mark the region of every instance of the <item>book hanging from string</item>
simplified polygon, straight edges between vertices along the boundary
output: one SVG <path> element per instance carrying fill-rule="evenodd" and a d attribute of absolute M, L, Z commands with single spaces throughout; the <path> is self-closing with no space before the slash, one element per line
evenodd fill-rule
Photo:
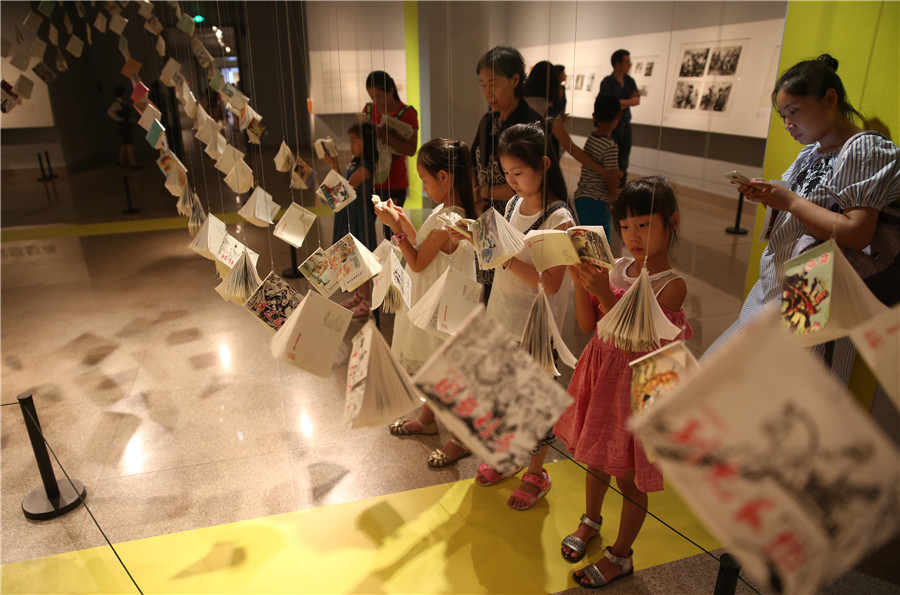
<path fill-rule="evenodd" d="M 883 389 L 893 401 L 895 406 L 900 410 L 900 368 L 897 364 L 900 360 L 900 303 L 865 322 L 853 330 L 849 335 L 852 341 Z"/>
<path fill-rule="evenodd" d="M 183 187 L 178 200 L 176 203 L 176 209 L 179 215 L 190 217 L 193 211 L 194 204 L 197 200 L 196 195 L 186 183 Z"/>
<path fill-rule="evenodd" d="M 791 329 L 804 345 L 815 345 L 846 336 L 856 327 L 888 309 L 875 297 L 832 239 L 812 248 L 784 264 L 785 284 L 782 294 L 781 313 L 784 323 Z"/>
<path fill-rule="evenodd" d="M 344 423 L 353 428 L 370 427 L 383 425 L 421 405 L 422 398 L 406 371 L 394 357 L 389 346 L 371 318 L 353 338 L 350 359 L 348 365 L 346 399 L 344 418 Z"/>
<path fill-rule="evenodd" d="M 270 345 L 271 354 L 278 360 L 286 362 L 321 378 L 331 378 L 333 362 L 352 318 L 352 312 L 316 292 L 310 291 L 303 299 L 272 338 Z"/>
<path fill-rule="evenodd" d="M 468 239 L 473 240 L 472 231 L 475 221 L 471 219 L 467 219 L 458 213 L 451 210 L 447 209 L 441 211 L 437 216 L 437 221 L 441 224 L 441 228 L 445 230 L 456 231 Z"/>
<path fill-rule="evenodd" d="M 551 377 L 556 377 L 561 375 L 556 366 L 554 352 L 558 354 L 559 359 L 570 368 L 574 368 L 577 363 L 577 357 L 569 350 L 560 333 L 549 301 L 543 289 L 543 285 L 539 284 L 538 291 L 526 321 L 521 342 L 522 349 L 531 355 L 544 371 Z"/>
<path fill-rule="evenodd" d="M 383 240 L 374 253 L 382 267 L 381 272 L 374 278 L 371 302 L 371 309 L 380 308 L 383 313 L 393 313 L 398 312 L 404 303 L 409 310 L 411 303 L 411 293 L 412 285 L 411 280 L 396 253 L 396 247 L 388 240 Z"/>
<path fill-rule="evenodd" d="M 241 194 L 249 191 L 254 182 L 252 169 L 241 158 L 235 162 L 233 167 L 229 173 L 224 178 L 225 183 L 236 193 Z"/>
<path fill-rule="evenodd" d="M 319 246 L 298 268 L 299 272 L 304 276 L 315 290 L 325 297 L 330 297 L 341 285 L 339 280 L 334 271 L 330 268 L 328 254 Z"/>
<path fill-rule="evenodd" d="M 524 244 L 531 257 L 536 270 L 543 271 L 555 266 L 587 263 L 612 270 L 615 262 L 604 228 L 600 226 L 577 226 L 562 230 L 532 230 L 525 235 Z"/>
<path fill-rule="evenodd" d="M 280 329 L 288 317 L 299 304 L 301 300 L 300 294 L 296 291 L 284 280 L 272 271 L 267 276 L 246 301 L 243 305 L 254 317 L 268 328 L 274 332 Z"/>
<path fill-rule="evenodd" d="M 337 212 L 341 210 L 356 199 L 356 193 L 354 189 L 350 184 L 348 180 L 332 169 L 328 173 L 321 184 L 317 188 L 316 193 L 322 201 L 326 202 L 333 211 Z"/>
<path fill-rule="evenodd" d="M 215 255 L 216 267 L 220 277 L 224 278 L 235 265 L 246 249 L 254 267 L 257 265 L 259 254 L 248 248 L 242 243 L 227 232 Z"/>
<path fill-rule="evenodd" d="M 351 234 L 347 234 L 340 240 L 326 250 L 329 268 L 334 272 L 343 290 L 349 292 L 356 289 L 381 271 L 381 264 L 369 249 Z"/>
<path fill-rule="evenodd" d="M 524 248 L 524 234 L 516 229 L 495 209 L 488 209 L 472 224 L 473 243 L 480 268 L 486 270 L 496 268 L 515 256 Z"/>
<path fill-rule="evenodd" d="M 296 158 L 286 142 L 283 140 L 278 152 L 274 158 L 276 171 L 283 173 L 289 172 L 293 166 Z"/>
<path fill-rule="evenodd" d="M 338 152 L 335 143 L 331 137 L 317 139 L 314 143 L 314 147 L 317 158 L 322 159 L 327 155 L 334 158 L 338 158 Z"/>
<path fill-rule="evenodd" d="M 659 347 L 662 340 L 674 340 L 681 333 L 681 329 L 669 321 L 659 304 L 654 294 L 647 270 L 644 266 L 637 280 L 618 301 L 615 306 L 597 322 L 597 335 L 602 340 L 611 340 L 620 349 L 627 352 L 640 352 L 653 350 Z"/>
<path fill-rule="evenodd" d="M 296 189 L 307 189 L 314 184 L 315 172 L 299 155 L 295 160 L 295 164 L 291 170 L 290 179 L 290 187 Z"/>
<path fill-rule="evenodd" d="M 448 266 L 439 278 L 412 307 L 407 314 L 409 321 L 415 326 L 443 339 L 456 333 L 471 313 L 480 305 L 483 286 L 452 266 Z"/>
<path fill-rule="evenodd" d="M 273 197 L 258 185 L 251 194 L 247 201 L 237 213 L 250 223 L 259 227 L 266 227 L 274 222 L 274 218 L 280 209 L 279 205 L 275 203 Z"/>
<path fill-rule="evenodd" d="M 230 269 L 221 282 L 215 289 L 224 300 L 233 302 L 237 305 L 243 305 L 250 296 L 260 285 L 262 281 L 257 272 L 255 265 L 249 254 L 246 246 L 234 266 Z"/>
<path fill-rule="evenodd" d="M 226 146 L 218 160 L 216 161 L 215 168 L 219 171 L 227 175 L 233 170 L 237 162 L 242 161 L 245 154 L 231 145 L 226 145 Z"/>
<path fill-rule="evenodd" d="M 519 347 L 518 339 L 487 314 L 483 306 L 479 305 L 453 336 L 443 343 L 414 376 L 413 382 L 422 393 L 438 420 L 471 451 L 500 473 L 509 472 L 519 467 L 529 459 L 531 451 L 552 427 L 571 402 L 571 398 L 560 385 L 547 374 L 533 358 Z"/>
<path fill-rule="evenodd" d="M 273 231 L 273 235 L 278 238 L 296 248 L 302 247 L 304 241 L 309 231 L 315 222 L 316 218 L 315 214 L 296 203 L 292 202 L 276 225 Z"/>
<path fill-rule="evenodd" d="M 188 225 L 189 232 L 192 237 L 196 236 L 202 228 L 207 218 L 207 216 L 195 193 L 193 199 L 193 203 Z"/>
<path fill-rule="evenodd" d="M 672 392 L 677 385 L 699 370 L 700 365 L 683 340 L 678 340 L 628 363 L 632 370 L 631 395 L 631 404 L 633 413 L 637 414 L 645 411 Z"/>
<path fill-rule="evenodd" d="M 636 437 L 653 451 L 663 474 L 719 543 L 739 558 L 744 569 L 768 591 L 787 593 L 818 593 L 824 585 L 850 570 L 860 558 L 895 536 L 900 526 L 898 448 L 859 406 L 834 377 L 823 369 L 819 358 L 797 342 L 774 311 L 764 312 L 665 398 L 656 401 L 650 409 L 631 418 Z"/>
<path fill-rule="evenodd" d="M 198 232 L 189 245 L 190 249 L 204 257 L 210 260 L 215 260 L 218 249 L 222 244 L 227 234 L 225 223 L 210 213 L 206 218 Z"/>
<path fill-rule="evenodd" d="M 204 153 L 214 160 L 218 160 L 223 154 L 227 147 L 227 141 L 223 134 L 216 132 L 213 139 L 204 149 Z"/>

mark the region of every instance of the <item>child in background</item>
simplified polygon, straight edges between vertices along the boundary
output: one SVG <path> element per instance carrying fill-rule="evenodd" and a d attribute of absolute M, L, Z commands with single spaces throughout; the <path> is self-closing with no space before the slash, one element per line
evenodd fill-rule
<path fill-rule="evenodd" d="M 611 475 L 616 477 L 618 487 L 627 498 L 623 502 L 619 530 L 615 543 L 604 550 L 604 558 L 574 573 L 574 579 L 580 586 L 597 588 L 633 572 L 632 547 L 645 519 L 649 492 L 663 490 L 663 479 L 659 470 L 649 462 L 640 444 L 636 443 L 628 427 L 631 410 L 630 392 L 632 371 L 628 363 L 646 354 L 625 352 L 617 348 L 612 341 L 598 339 L 595 325 L 638 279 L 645 264 L 657 299 L 668 319 L 685 330 L 685 339 L 693 334 L 682 309 L 686 293 L 686 283 L 671 267 L 668 251 L 675 241 L 680 220 L 676 198 L 670 185 L 660 176 L 636 179 L 627 184 L 613 205 L 612 215 L 615 226 L 631 256 L 617 260 L 612 271 L 585 264 L 569 267 L 575 288 L 576 315 L 579 328 L 594 335 L 579 359 L 568 390 L 575 400 L 554 426 L 554 432 L 563 440 L 574 459 L 588 466 L 586 482 L 586 510 L 576 531 L 562 540 L 562 555 L 569 562 L 578 562 L 584 557 L 588 542 L 598 534 L 602 523 L 601 508 Z"/>
<path fill-rule="evenodd" d="M 466 144 L 458 141 L 439 138 L 422 145 L 417 158 L 417 169 L 427 195 L 438 205 L 417 232 L 404 210 L 390 200 L 375 206 L 375 212 L 381 222 L 390 227 L 393 242 L 399 246 L 407 263 L 406 270 L 411 280 L 411 305 L 415 305 L 450 265 L 475 279 L 475 259 L 472 245 L 454 240 L 438 221 L 438 214 L 453 211 L 465 218 L 476 219 L 470 150 Z M 442 343 L 441 339 L 413 325 L 407 317 L 408 309 L 404 304 L 395 317 L 392 346 L 392 352 L 410 375 L 414 374 Z M 434 413 L 425 404 L 416 419 L 399 418 L 389 426 L 390 434 L 401 436 L 417 434 L 432 435 L 438 433 Z M 428 464 L 439 468 L 451 464 L 469 453 L 460 443 L 452 439 L 451 457 L 439 448 L 428 457 Z"/>
<path fill-rule="evenodd" d="M 498 146 L 499 158 L 508 184 L 516 193 L 505 205 L 505 217 L 515 228 L 524 233 L 536 229 L 553 229 L 564 230 L 574 225 L 573 215 L 566 202 L 567 193 L 563 176 L 552 149 L 548 150 L 545 134 L 540 124 L 519 124 L 510 127 L 501 135 Z M 564 266 L 553 267 L 539 274 L 527 252 L 522 252 L 497 269 L 486 311 L 516 337 L 521 337 L 540 282 L 547 295 L 558 326 L 564 321 L 570 290 Z M 535 449 L 521 484 L 508 499 L 507 505 L 516 510 L 525 510 L 534 506 L 551 488 L 551 479 L 543 465 L 549 443 L 554 437 L 550 433 Z M 483 486 L 493 485 L 505 477 L 483 462 L 479 467 L 476 482 Z"/>
<path fill-rule="evenodd" d="M 332 243 L 336 243 L 349 232 L 371 250 L 376 248 L 375 217 L 371 199 L 372 193 L 372 173 L 378 157 L 374 127 L 368 123 L 356 123 L 348 129 L 351 153 L 353 157 L 347 169 L 345 177 L 356 192 L 356 199 L 335 214 Z M 372 282 L 366 282 L 354 296 L 340 304 L 352 310 L 354 318 L 369 317 L 370 311 Z M 340 173 L 337 159 L 326 154 L 324 158 L 333 170 Z"/>
<path fill-rule="evenodd" d="M 609 205 L 617 196 L 618 188 L 608 184 L 604 177 L 589 168 L 582 166 L 581 175 L 574 196 L 575 206 L 580 225 L 602 225 L 607 234 L 610 235 L 610 216 Z M 584 147 L 584 152 L 595 161 L 606 168 L 618 169 L 618 147 L 610 135 L 617 124 L 621 113 L 618 99 L 613 94 L 600 93 L 595 100 L 593 114 L 595 129 L 588 138 Z"/>

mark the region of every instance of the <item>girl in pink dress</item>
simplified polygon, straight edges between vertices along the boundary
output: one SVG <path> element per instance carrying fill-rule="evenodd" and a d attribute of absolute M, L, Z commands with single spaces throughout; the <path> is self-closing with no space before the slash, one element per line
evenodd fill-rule
<path fill-rule="evenodd" d="M 631 410 L 630 392 L 632 373 L 629 363 L 648 352 L 624 352 L 610 341 L 598 339 L 595 324 L 638 279 L 645 262 L 657 300 L 670 321 L 685 329 L 685 339 L 693 334 L 681 309 L 686 293 L 686 283 L 670 266 L 669 250 L 676 238 L 680 217 L 674 191 L 662 177 L 649 177 L 631 181 L 612 205 L 613 222 L 631 256 L 619 259 L 611 271 L 585 264 L 569 267 L 575 289 L 575 306 L 578 325 L 585 332 L 593 333 L 592 339 L 580 357 L 568 390 L 575 400 L 554 427 L 554 433 L 565 442 L 574 459 L 589 466 L 586 482 L 586 510 L 576 531 L 562 541 L 562 555 L 568 562 L 578 562 L 584 557 L 588 542 L 599 533 L 602 520 L 601 508 L 611 476 L 615 476 L 619 488 L 627 498 L 623 502 L 619 531 L 615 543 L 604 550 L 604 558 L 573 574 L 577 584 L 589 588 L 596 588 L 633 572 L 632 547 L 645 518 L 649 492 L 663 490 L 663 479 L 659 470 L 649 462 L 640 444 L 636 442 L 628 427 Z"/>

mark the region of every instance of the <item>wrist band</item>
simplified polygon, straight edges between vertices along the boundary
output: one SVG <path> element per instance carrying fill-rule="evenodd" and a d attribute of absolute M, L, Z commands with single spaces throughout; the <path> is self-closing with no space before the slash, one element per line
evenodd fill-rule
<path fill-rule="evenodd" d="M 400 233 L 393 236 L 391 240 L 392 242 L 395 246 L 399 246 L 402 241 L 408 237 L 408 233 Z"/>

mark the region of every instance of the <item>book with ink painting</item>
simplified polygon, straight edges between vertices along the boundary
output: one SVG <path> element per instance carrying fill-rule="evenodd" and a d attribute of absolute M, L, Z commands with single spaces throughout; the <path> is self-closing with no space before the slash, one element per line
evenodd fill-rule
<path fill-rule="evenodd" d="M 615 261 L 604 228 L 600 226 L 576 226 L 565 230 L 532 230 L 527 233 L 524 240 L 525 246 L 528 250 L 536 270 L 543 271 L 555 266 L 588 263 L 609 269 L 613 268 Z"/>
<path fill-rule="evenodd" d="M 888 309 L 871 292 L 832 239 L 806 251 L 785 263 L 784 270 L 785 277 L 780 310 L 783 321 L 805 345 L 815 345 L 846 336 L 857 326 Z"/>
<path fill-rule="evenodd" d="M 774 309 L 762 313 L 667 395 L 631 419 L 636 440 L 651 449 L 668 485 L 672 486 L 717 541 L 741 560 L 743 568 L 766 592 L 821 593 L 824 586 L 853 568 L 861 558 L 896 536 L 900 523 L 897 495 L 900 491 L 900 451 L 834 376 L 823 368 L 820 358 L 795 340 Z"/>
<path fill-rule="evenodd" d="M 329 268 L 334 272 L 343 291 L 352 291 L 379 273 L 382 267 L 372 252 L 356 238 L 351 234 L 347 234 L 340 240 L 324 251 L 328 258 Z"/>
<path fill-rule="evenodd" d="M 523 233 L 516 229 L 497 211 L 491 208 L 486 210 L 481 216 L 472 223 L 471 228 L 476 255 L 480 267 L 485 270 L 497 268 L 518 254 L 525 246 Z"/>
<path fill-rule="evenodd" d="M 251 295 L 246 300 L 243 305 L 261 323 L 274 332 L 280 329 L 287 318 L 299 304 L 301 300 L 300 294 L 296 291 L 283 279 L 271 271 Z"/>
<path fill-rule="evenodd" d="M 404 368 L 399 364 L 381 333 L 376 327 L 374 320 L 370 319 L 354 337 L 348 367 L 344 423 L 353 428 L 381 426 L 421 405 L 421 396 Z"/>
<path fill-rule="evenodd" d="M 356 192 L 347 179 L 346 179 L 334 170 L 330 170 L 323 181 L 316 191 L 316 195 L 323 201 L 335 212 L 342 210 L 356 198 Z"/>
<path fill-rule="evenodd" d="M 329 297 L 342 285 L 334 271 L 330 268 L 328 254 L 319 246 L 298 268 L 299 272 L 307 279 L 312 287 L 323 296 Z"/>
<path fill-rule="evenodd" d="M 440 422 L 472 452 L 500 473 L 509 472 L 528 462 L 531 451 L 547 433 L 562 413 L 571 403 L 571 397 L 531 356 L 519 347 L 519 340 L 488 315 L 482 305 L 478 305 L 461 327 L 428 360 L 412 379 Z"/>
<path fill-rule="evenodd" d="M 321 378 L 331 378 L 334 361 L 346 331 L 352 319 L 352 312 L 318 293 L 310 291 L 288 317 L 272 338 L 270 344 L 270 351 L 277 360 L 285 362 L 304 370 Z"/>

